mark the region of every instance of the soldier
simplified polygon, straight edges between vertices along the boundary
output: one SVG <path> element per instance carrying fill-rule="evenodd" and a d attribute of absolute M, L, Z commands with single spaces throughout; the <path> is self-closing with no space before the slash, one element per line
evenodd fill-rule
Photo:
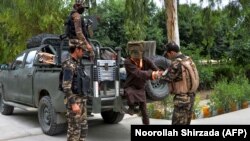
<path fill-rule="evenodd" d="M 85 141 L 87 134 L 88 127 L 87 122 L 87 117 L 86 100 L 86 96 L 80 95 L 79 92 L 79 88 L 77 75 L 79 74 L 77 71 L 80 66 L 80 59 L 83 55 L 84 50 L 82 46 L 71 46 L 69 49 L 70 53 L 70 57 L 65 61 L 63 62 L 62 66 L 63 74 L 62 85 L 63 91 L 65 94 L 65 102 L 67 110 L 67 111 L 66 115 L 68 124 L 67 137 L 67 141 Z"/>
<path fill-rule="evenodd" d="M 171 66 L 167 69 L 167 74 L 162 78 L 170 83 L 170 92 L 174 94 L 175 95 L 173 101 L 174 105 L 174 109 L 172 119 L 172 124 L 175 125 L 190 125 L 192 115 L 192 111 L 194 103 L 195 97 L 195 93 L 193 92 L 188 92 L 187 87 L 189 86 L 186 86 L 192 82 L 187 82 L 186 78 L 183 77 L 183 73 L 184 69 L 183 64 L 180 62 L 188 57 L 182 54 L 179 47 L 176 43 L 172 42 L 171 42 L 167 44 L 166 43 L 164 56 L 172 60 L 172 62 Z"/>
<path fill-rule="evenodd" d="M 127 103 L 129 107 L 129 109 L 124 109 L 128 114 L 133 115 L 135 111 L 135 106 L 138 105 L 142 115 L 142 120 L 143 124 L 148 125 L 149 123 L 149 119 L 146 107 L 146 102 L 145 85 L 147 80 L 150 80 L 159 78 L 162 72 L 157 70 L 159 69 L 148 59 L 149 58 L 143 57 L 143 42 L 129 42 L 127 46 L 127 49 L 129 53 L 129 57 L 124 62 L 127 75 L 127 77 L 124 86 L 124 97 L 127 98 Z"/>
<path fill-rule="evenodd" d="M 88 8 L 83 1 L 84 0 L 76 0 L 72 11 L 71 11 L 67 21 L 65 24 L 66 26 L 66 33 L 69 39 L 69 46 L 82 46 L 88 50 L 89 52 L 90 50 L 90 56 L 94 56 L 94 52 L 93 49 L 90 44 L 88 37 L 87 30 L 85 25 L 84 20 L 81 16 L 86 8 Z"/>

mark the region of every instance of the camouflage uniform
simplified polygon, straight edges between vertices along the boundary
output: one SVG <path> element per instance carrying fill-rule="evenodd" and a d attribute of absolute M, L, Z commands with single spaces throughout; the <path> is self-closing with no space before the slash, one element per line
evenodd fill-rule
<path fill-rule="evenodd" d="M 189 125 L 191 121 L 193 105 L 194 105 L 195 95 L 195 93 L 191 93 L 181 94 L 174 93 L 174 95 L 175 95 L 173 100 L 174 104 L 174 109 L 172 119 L 172 124 L 175 125 L 181 124 L 182 125 Z M 176 60 L 180 58 L 182 59 L 186 57 L 185 55 L 181 54 L 179 55 L 178 55 L 172 63 L 168 70 L 168 74 L 163 78 L 169 82 L 170 82 L 170 85 L 174 85 L 175 82 L 182 81 L 182 70 L 181 63 Z M 170 91 L 171 93 L 171 90 Z"/>
<path fill-rule="evenodd" d="M 80 13 L 79 12 L 77 8 L 74 8 L 73 12 L 72 10 L 69 16 L 69 20 L 67 24 L 69 24 L 70 28 L 69 35 L 69 47 L 82 47 L 86 50 L 88 49 L 90 51 L 90 56 L 94 56 L 94 51 L 92 49 L 90 50 L 91 46 L 89 46 L 90 48 L 88 48 L 88 44 L 89 45 L 90 45 L 90 41 L 89 40 L 87 36 L 88 36 L 86 27 L 84 21 L 84 20 L 81 16 L 82 13 Z M 82 5 L 83 11 L 81 12 L 83 12 L 85 8 L 88 8 L 84 3 L 82 0 L 76 0 L 76 4 Z"/>
<path fill-rule="evenodd" d="M 73 25 L 75 27 L 71 28 L 75 31 L 71 31 L 72 33 L 72 35 L 68 38 L 70 38 L 69 41 L 69 46 L 72 47 L 77 47 L 82 46 L 88 44 L 89 42 L 87 38 L 86 39 L 86 34 L 84 34 L 86 29 L 81 25 L 84 25 L 84 21 L 81 18 L 81 16 L 77 11 L 73 10 L 70 15 L 72 19 Z M 86 46 L 83 47 L 86 49 L 87 49 Z"/>
<path fill-rule="evenodd" d="M 81 96 L 76 92 L 77 86 L 77 69 L 75 68 L 79 67 L 79 62 L 73 58 L 71 56 L 70 58 L 66 60 L 63 64 L 63 80 L 62 84 L 63 90 L 65 93 L 66 99 L 65 97 L 65 102 L 67 109 L 67 113 L 66 115 L 68 124 L 67 139 L 69 141 L 85 141 L 85 139 L 87 135 L 88 126 L 87 121 L 87 116 L 86 101 L 86 97 Z M 71 105 L 76 103 L 80 105 L 79 106 L 81 110 L 80 114 L 77 114 L 72 111 Z"/>

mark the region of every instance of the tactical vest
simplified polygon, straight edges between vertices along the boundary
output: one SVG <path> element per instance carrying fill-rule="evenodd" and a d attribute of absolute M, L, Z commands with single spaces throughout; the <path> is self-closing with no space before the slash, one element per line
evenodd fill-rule
<path fill-rule="evenodd" d="M 77 11 L 72 11 L 68 17 L 64 24 L 65 26 L 65 33 L 69 39 L 75 39 L 77 38 L 75 30 L 74 22 L 72 17 L 72 14 L 76 12 Z M 89 37 L 87 32 L 87 28 L 85 24 L 84 18 L 82 16 L 81 19 L 82 31 L 87 40 L 89 41 L 88 39 Z"/>
<path fill-rule="evenodd" d="M 170 83 L 169 87 L 171 92 L 175 94 L 182 94 L 191 93 L 195 92 L 198 88 L 199 84 L 199 77 L 197 69 L 195 64 L 190 57 L 188 57 L 181 59 L 179 58 L 172 63 L 181 63 L 182 75 L 182 80 L 175 82 Z"/>
<path fill-rule="evenodd" d="M 90 94 L 91 90 L 90 81 L 90 77 L 85 73 L 84 69 L 85 68 L 81 66 L 76 68 L 76 72 L 74 72 L 72 80 L 71 89 L 74 94 L 77 94 L 82 96 L 86 96 Z M 61 71 L 59 77 L 59 90 L 63 91 L 62 83 L 63 79 L 63 71 Z"/>

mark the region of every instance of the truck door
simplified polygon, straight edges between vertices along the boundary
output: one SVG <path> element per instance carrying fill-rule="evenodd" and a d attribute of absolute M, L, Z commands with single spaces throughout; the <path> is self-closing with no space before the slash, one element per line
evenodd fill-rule
<path fill-rule="evenodd" d="M 28 105 L 33 105 L 33 81 L 35 69 L 35 67 L 33 67 L 34 61 L 35 55 L 36 57 L 37 50 L 32 50 L 30 51 L 29 51 L 26 58 L 25 59 L 24 68 L 20 70 L 20 75 L 18 81 L 20 82 L 18 82 L 20 86 L 20 92 L 19 96 L 22 103 L 24 103 Z"/>
<path fill-rule="evenodd" d="M 22 53 L 22 54 L 18 56 L 14 62 L 12 63 L 11 67 L 12 68 L 7 71 L 6 70 L 5 80 L 6 80 L 4 84 L 5 100 L 14 101 L 19 101 L 19 95 L 20 89 L 18 80 L 20 75 L 19 71 L 24 68 L 23 67 L 24 63 L 23 62 L 25 55 L 25 53 Z"/>

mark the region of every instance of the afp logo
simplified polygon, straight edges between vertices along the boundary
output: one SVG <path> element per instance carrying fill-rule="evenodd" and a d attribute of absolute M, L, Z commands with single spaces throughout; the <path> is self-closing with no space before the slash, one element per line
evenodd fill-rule
<path fill-rule="evenodd" d="M 222 131 L 223 135 L 222 133 L 223 137 L 223 138 L 230 137 L 237 137 L 235 136 L 240 137 L 246 138 L 247 134 L 246 129 L 223 129 L 223 133 Z"/>

